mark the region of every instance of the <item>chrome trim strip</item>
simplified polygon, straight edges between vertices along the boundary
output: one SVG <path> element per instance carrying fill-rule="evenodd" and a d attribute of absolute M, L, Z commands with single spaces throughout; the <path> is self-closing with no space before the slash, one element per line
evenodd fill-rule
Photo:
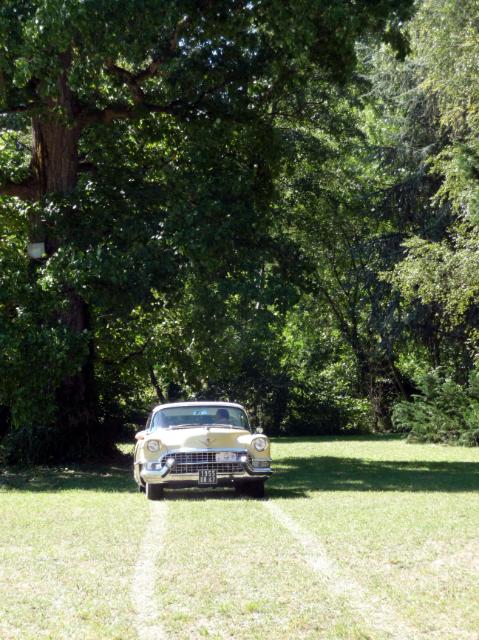
<path fill-rule="evenodd" d="M 152 483 L 169 483 L 167 484 L 181 483 L 185 481 L 192 482 L 195 487 L 198 483 L 198 473 L 188 474 L 168 475 L 166 478 L 162 477 L 160 471 L 145 471 L 141 473 L 141 477 L 145 482 Z M 266 479 L 270 476 L 265 469 L 260 473 L 249 474 L 247 471 L 239 472 L 235 472 L 217 473 L 218 479 L 229 479 L 233 480 L 240 479 L 247 479 L 252 477 L 253 474 L 256 477 L 263 477 Z"/>
<path fill-rule="evenodd" d="M 215 464 L 235 464 L 239 465 L 244 464 L 239 460 L 234 460 L 232 461 L 228 460 L 226 461 L 204 461 L 184 462 L 180 462 L 175 466 L 180 467 L 193 464 L 199 466 Z"/>
<path fill-rule="evenodd" d="M 170 449 L 164 454 L 161 456 L 163 457 L 176 453 L 198 453 L 219 452 L 226 451 L 231 452 L 244 453 L 248 453 L 247 449 L 235 447 L 229 447 L 207 448 L 201 449 L 194 447 L 182 447 L 174 449 Z"/>

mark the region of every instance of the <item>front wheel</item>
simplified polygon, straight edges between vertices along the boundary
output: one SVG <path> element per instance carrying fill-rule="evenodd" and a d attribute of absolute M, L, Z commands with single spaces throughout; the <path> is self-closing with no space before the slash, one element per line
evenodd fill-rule
<path fill-rule="evenodd" d="M 243 495 L 246 493 L 245 484 L 244 482 L 235 482 L 234 484 L 234 488 L 237 495 Z"/>
<path fill-rule="evenodd" d="M 149 500 L 162 500 L 164 497 L 164 489 L 161 485 L 148 483 L 146 485 L 146 495 Z"/>
<path fill-rule="evenodd" d="M 247 495 L 251 497 L 258 498 L 263 498 L 265 495 L 265 480 L 253 480 L 251 481 L 243 482 L 235 484 L 235 489 L 238 494 L 243 495 Z"/>
<path fill-rule="evenodd" d="M 249 495 L 255 498 L 264 498 L 265 494 L 265 484 L 264 480 L 258 480 L 249 483 L 248 490 Z"/>

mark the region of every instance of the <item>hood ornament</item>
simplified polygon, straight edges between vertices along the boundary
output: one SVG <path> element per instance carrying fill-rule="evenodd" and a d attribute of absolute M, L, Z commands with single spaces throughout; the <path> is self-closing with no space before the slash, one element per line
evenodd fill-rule
<path fill-rule="evenodd" d="M 217 438 L 214 437 L 209 434 L 209 430 L 207 427 L 207 431 L 206 438 L 199 441 L 207 447 L 209 447 Z"/>

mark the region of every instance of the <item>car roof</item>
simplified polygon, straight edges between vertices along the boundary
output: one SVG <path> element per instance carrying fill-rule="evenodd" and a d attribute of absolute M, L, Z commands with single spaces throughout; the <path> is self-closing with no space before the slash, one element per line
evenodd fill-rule
<path fill-rule="evenodd" d="M 154 407 L 153 412 L 156 412 L 160 410 L 177 407 L 212 406 L 237 408 L 245 410 L 241 404 L 231 402 L 221 401 L 186 401 L 184 402 L 180 402 L 164 404 L 158 405 Z"/>

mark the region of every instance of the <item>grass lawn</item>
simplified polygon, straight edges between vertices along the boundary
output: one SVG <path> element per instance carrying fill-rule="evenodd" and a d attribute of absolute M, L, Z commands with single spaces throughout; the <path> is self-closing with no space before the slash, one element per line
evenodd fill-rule
<path fill-rule="evenodd" d="M 279 472 L 272 483 L 271 497 L 278 500 L 285 511 L 319 539 L 339 564 L 343 565 L 374 594 L 385 595 L 391 604 L 426 637 L 444 640 L 455 638 L 463 640 L 479 638 L 479 484 L 479 450 L 407 444 L 400 440 L 368 439 L 351 439 L 284 441 L 276 445 L 276 454 L 280 459 Z"/>
<path fill-rule="evenodd" d="M 277 472 L 269 484 L 269 501 L 308 537 L 308 546 L 279 520 L 265 502 L 238 498 L 230 490 L 168 492 L 156 566 L 156 581 L 152 592 L 164 636 L 172 640 L 206 638 L 239 640 L 289 637 L 332 640 L 383 640 L 393 637 L 355 609 L 348 594 L 331 588 L 334 577 L 361 587 L 361 597 L 371 606 L 383 602 L 421 638 L 479 640 L 479 450 L 406 444 L 399 439 L 377 438 L 324 438 L 275 441 L 273 451 Z M 130 640 L 139 637 L 132 593 L 135 569 L 151 515 L 149 502 L 137 491 L 127 468 L 88 469 L 10 471 L 0 477 L 0 639 Z M 315 545 L 324 550 L 337 572 L 327 579 L 308 556 Z"/>

